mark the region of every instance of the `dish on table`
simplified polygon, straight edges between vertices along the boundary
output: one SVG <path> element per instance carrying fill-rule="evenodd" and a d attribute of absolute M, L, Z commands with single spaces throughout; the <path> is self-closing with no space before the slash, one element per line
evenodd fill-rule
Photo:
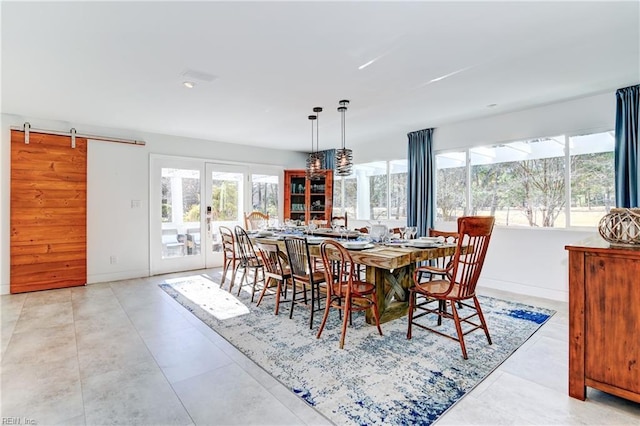
<path fill-rule="evenodd" d="M 326 238 L 321 237 L 317 237 L 310 236 L 306 237 L 308 245 L 309 244 L 314 245 L 322 243 L 325 239 Z"/>
<path fill-rule="evenodd" d="M 362 250 L 375 247 L 373 246 L 375 245 L 367 241 L 343 241 L 345 242 L 340 242 L 341 245 L 346 248 L 350 250 Z"/>
<path fill-rule="evenodd" d="M 423 237 L 419 237 L 418 241 L 426 241 L 434 243 L 438 243 L 443 242 L 443 238 L 441 237 L 429 237 L 425 236 Z"/>
<path fill-rule="evenodd" d="M 406 244 L 406 245 L 418 248 L 430 248 L 437 247 L 441 245 L 441 243 L 437 241 L 425 240 L 419 239 L 417 240 L 409 240 Z"/>

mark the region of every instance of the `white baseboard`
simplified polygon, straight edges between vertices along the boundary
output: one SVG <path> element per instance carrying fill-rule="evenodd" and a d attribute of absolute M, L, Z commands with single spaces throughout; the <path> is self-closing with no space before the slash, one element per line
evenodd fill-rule
<path fill-rule="evenodd" d="M 88 275 L 87 280 L 87 284 L 92 284 L 106 282 L 145 277 L 149 277 L 149 270 L 145 269 L 143 270 L 139 270 L 123 271 L 115 273 L 103 274 L 98 274 Z M 10 294 L 10 284 L 2 284 L 0 287 L 0 295 Z"/>
<path fill-rule="evenodd" d="M 139 270 L 121 271 L 116 273 L 94 274 L 88 275 L 87 280 L 87 284 L 90 284 L 106 282 L 145 277 L 149 277 L 150 275 L 148 269 L 141 269 Z"/>
<path fill-rule="evenodd" d="M 502 281 L 493 279 L 481 278 L 478 284 L 478 287 L 488 288 L 537 297 L 560 301 L 564 302 L 568 302 L 568 292 L 566 291 L 538 287 L 506 281 Z"/>

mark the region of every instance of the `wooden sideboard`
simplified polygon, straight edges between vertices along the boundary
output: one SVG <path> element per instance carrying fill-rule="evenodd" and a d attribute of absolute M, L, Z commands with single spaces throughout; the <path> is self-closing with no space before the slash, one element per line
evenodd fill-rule
<path fill-rule="evenodd" d="M 583 400 L 586 398 L 586 386 L 592 387 L 640 403 L 640 249 L 612 247 L 597 235 L 574 245 L 568 245 L 564 248 L 569 251 L 569 396 Z"/>

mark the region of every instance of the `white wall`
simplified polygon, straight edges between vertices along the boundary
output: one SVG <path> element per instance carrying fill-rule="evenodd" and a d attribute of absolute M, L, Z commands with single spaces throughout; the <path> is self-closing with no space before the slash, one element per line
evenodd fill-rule
<path fill-rule="evenodd" d="M 567 270 L 567 254 L 563 247 L 597 234 L 597 229 L 539 229 L 496 226 L 481 278 L 480 286 L 494 288 L 564 301 L 568 301 Z M 573 135 L 613 130 L 615 126 L 615 91 L 540 107 L 437 127 L 434 132 L 434 151 L 450 150 L 536 137 L 569 134 Z M 382 141 L 363 147 L 353 147 L 355 160 L 359 163 L 379 160 L 407 158 L 407 133 L 418 129 L 406 129 L 406 132 L 393 141 Z M 442 229 L 455 229 L 455 224 L 439 224 L 435 227 Z M 424 128 L 430 127 L 426 119 Z"/>
<path fill-rule="evenodd" d="M 147 276 L 149 272 L 149 159 L 150 153 L 199 158 L 220 162 L 236 162 L 260 164 L 285 168 L 303 168 L 306 156 L 301 153 L 244 146 L 119 129 L 104 129 L 76 123 L 52 121 L 30 117 L 1 114 L 2 142 L 0 146 L 0 223 L 2 231 L 0 235 L 0 294 L 9 293 L 9 251 L 10 126 L 20 126 L 29 121 L 32 127 L 61 131 L 67 131 L 74 126 L 79 133 L 144 140 L 147 146 L 134 146 L 108 142 L 90 141 L 88 151 L 87 184 L 87 269 L 89 283 Z M 132 208 L 131 200 L 141 200 L 140 208 Z M 117 264 L 110 264 L 110 255 L 117 255 Z"/>

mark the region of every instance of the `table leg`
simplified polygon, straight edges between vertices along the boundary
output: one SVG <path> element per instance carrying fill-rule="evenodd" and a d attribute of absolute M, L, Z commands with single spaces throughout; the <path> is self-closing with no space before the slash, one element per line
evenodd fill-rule
<path fill-rule="evenodd" d="M 413 283 L 413 274 L 415 270 L 415 264 L 410 264 L 406 266 L 392 270 L 368 266 L 366 271 L 367 281 L 375 284 L 381 323 L 402 317 L 407 314 L 409 297 L 408 289 Z M 375 324 L 372 308 L 366 311 L 366 321 L 370 324 Z"/>

